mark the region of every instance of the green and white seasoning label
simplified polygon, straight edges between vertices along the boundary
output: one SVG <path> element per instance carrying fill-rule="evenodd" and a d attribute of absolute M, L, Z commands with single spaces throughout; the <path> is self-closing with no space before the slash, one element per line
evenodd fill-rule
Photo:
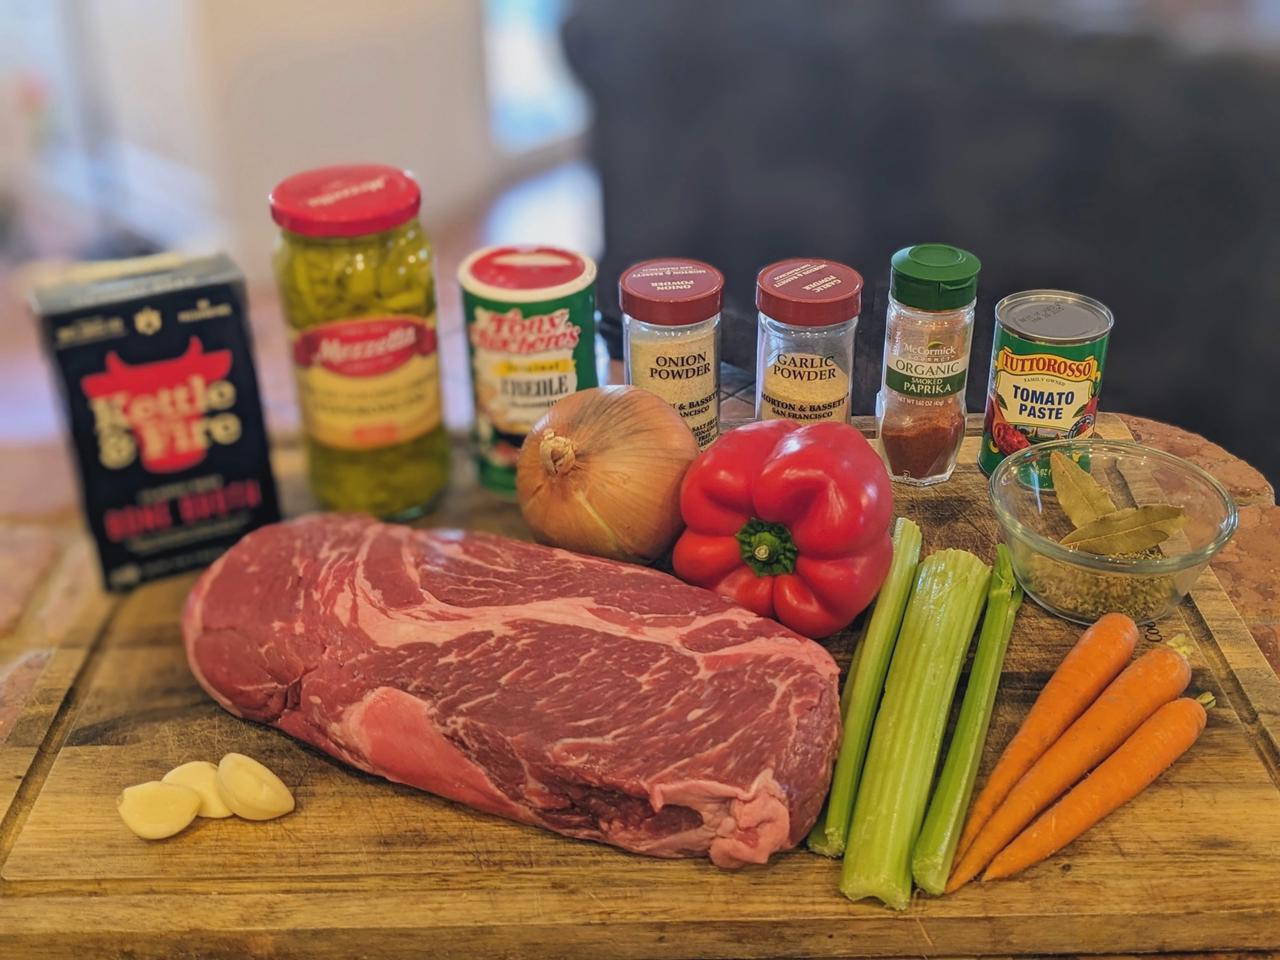
<path fill-rule="evenodd" d="M 885 370 L 885 385 L 905 397 L 926 400 L 936 400 L 964 392 L 967 380 L 968 352 L 953 345 L 945 345 L 934 341 L 924 345 L 901 343 L 887 359 Z"/>

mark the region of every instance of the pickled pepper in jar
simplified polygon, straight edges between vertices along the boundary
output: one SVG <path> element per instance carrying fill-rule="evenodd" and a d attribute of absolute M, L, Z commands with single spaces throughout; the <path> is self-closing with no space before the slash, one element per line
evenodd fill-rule
<path fill-rule="evenodd" d="M 282 230 L 273 263 L 292 343 L 292 354 L 308 454 L 310 486 L 320 503 L 328 509 L 363 512 L 391 520 L 408 520 L 428 510 L 442 493 L 448 477 L 449 445 L 442 418 L 432 250 L 418 220 L 420 190 L 410 174 L 381 165 L 350 165 L 315 169 L 289 177 L 277 186 L 270 196 L 272 217 Z"/>

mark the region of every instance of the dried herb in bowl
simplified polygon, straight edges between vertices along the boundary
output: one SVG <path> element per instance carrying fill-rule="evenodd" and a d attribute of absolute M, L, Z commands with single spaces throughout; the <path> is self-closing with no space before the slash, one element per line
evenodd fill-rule
<path fill-rule="evenodd" d="M 1182 528 L 1185 522 L 1185 511 L 1179 506 L 1168 504 L 1152 504 L 1118 508 L 1111 497 L 1092 475 L 1072 459 L 1059 452 L 1050 455 L 1051 476 L 1059 504 L 1075 529 L 1060 540 L 1063 546 L 1097 555 L 1116 558 L 1139 554 L 1156 547 Z"/>
<path fill-rule="evenodd" d="M 1062 545 L 1101 556 L 1116 557 L 1141 552 L 1158 546 L 1181 528 L 1185 521 L 1185 514 L 1181 507 L 1164 504 L 1155 504 L 1118 509 L 1078 528 L 1061 540 Z"/>
<path fill-rule="evenodd" d="M 1072 459 L 1059 452 L 1055 452 L 1050 455 L 1051 475 L 1059 505 L 1074 527 L 1079 528 L 1115 511 L 1116 507 L 1110 496 L 1093 477 Z"/>
<path fill-rule="evenodd" d="M 1161 614 L 1169 603 L 1178 599 L 1180 592 L 1172 575 L 1093 571 L 1078 567 L 1041 555 L 1032 555 L 1029 560 L 1025 574 L 1029 591 L 1053 607 L 1080 617 L 1095 618 L 1109 612 L 1122 612 L 1139 622 L 1153 619 Z M 1126 559 L 1160 557 L 1160 551 L 1153 549 L 1142 553 L 1126 555 Z"/>
<path fill-rule="evenodd" d="M 1239 519 L 1232 498 L 1217 480 L 1195 465 L 1170 454 L 1130 442 L 1066 440 L 1013 454 L 997 466 L 989 481 L 990 500 L 1003 537 L 1010 548 L 1017 577 L 1031 597 L 1053 613 L 1080 622 L 1093 621 L 1099 613 L 1115 610 L 1147 622 L 1163 617 L 1182 601 L 1215 553 L 1231 538 Z"/>
<path fill-rule="evenodd" d="M 1151 504 L 1120 508 L 1093 476 L 1070 457 L 1055 451 L 1049 459 L 1056 500 L 1074 529 L 1059 541 L 1066 548 L 1118 560 L 1157 559 L 1163 555 L 1158 546 L 1183 527 L 1186 515 L 1181 507 L 1169 504 Z M 1027 571 L 1028 587 L 1052 606 L 1092 618 L 1113 611 L 1123 612 L 1137 620 L 1152 619 L 1181 594 L 1172 574 L 1143 574 L 1090 570 L 1044 556 L 1032 556 Z"/>

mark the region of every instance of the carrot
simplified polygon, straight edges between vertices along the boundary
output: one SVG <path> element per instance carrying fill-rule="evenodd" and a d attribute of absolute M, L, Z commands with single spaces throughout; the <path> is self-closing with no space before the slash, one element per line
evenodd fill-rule
<path fill-rule="evenodd" d="M 972 807 L 957 847 L 956 858 L 962 858 L 982 828 L 1018 781 L 1036 761 L 1089 706 L 1130 660 L 1139 637 L 1138 628 L 1132 619 L 1120 613 L 1108 613 L 1088 628 L 1068 653 L 1041 692 L 1020 728 L 1004 751 Z"/>
<path fill-rule="evenodd" d="M 1116 809 L 1142 792 L 1192 746 L 1206 726 L 1206 708 L 1212 708 L 1214 700 L 1210 693 L 1196 699 L 1184 697 L 1163 705 L 1147 720 L 1105 761 L 994 858 L 983 877 L 983 881 L 1009 877 L 1049 857 L 1077 838 Z"/>
<path fill-rule="evenodd" d="M 1018 782 L 985 825 L 951 875 L 947 888 L 948 894 L 968 883 L 1034 818 L 1112 752 L 1162 705 L 1180 695 L 1189 683 L 1192 672 L 1178 640 L 1153 648 L 1126 668 L 1044 754 Z"/>

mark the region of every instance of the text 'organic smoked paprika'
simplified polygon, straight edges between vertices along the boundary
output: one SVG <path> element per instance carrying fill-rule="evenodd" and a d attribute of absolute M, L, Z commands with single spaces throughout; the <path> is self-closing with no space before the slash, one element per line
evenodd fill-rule
<path fill-rule="evenodd" d="M 965 392 L 980 261 L 969 252 L 943 244 L 921 244 L 898 251 L 892 258 L 890 296 L 887 310 L 882 382 L 877 404 L 878 431 L 894 480 L 914 485 L 928 485 L 945 481 L 953 471 L 965 428 Z"/>

